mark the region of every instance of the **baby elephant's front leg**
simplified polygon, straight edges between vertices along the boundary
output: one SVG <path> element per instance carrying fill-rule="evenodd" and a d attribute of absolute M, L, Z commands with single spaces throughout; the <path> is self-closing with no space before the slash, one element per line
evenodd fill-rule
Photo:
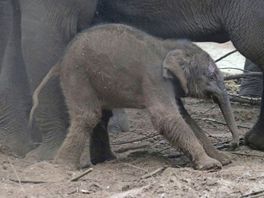
<path fill-rule="evenodd" d="M 181 100 L 182 99 L 177 98 L 176 99 L 180 112 L 184 119 L 189 125 L 193 131 L 195 135 L 199 140 L 206 152 L 209 156 L 220 161 L 222 165 L 226 165 L 231 163 L 231 161 L 230 157 L 219 151 L 214 147 L 204 132 L 199 126 L 191 117 L 185 108 Z"/>
<path fill-rule="evenodd" d="M 214 169 L 221 168 L 221 163 L 218 161 L 208 156 L 196 137 L 184 120 L 179 114 L 177 109 L 172 107 L 166 107 L 158 104 L 154 107 L 148 108 L 151 114 L 152 121 L 155 128 L 173 145 L 177 146 L 186 154 L 191 157 L 191 159 L 194 164 L 194 168 L 201 170 Z"/>
<path fill-rule="evenodd" d="M 174 87 L 170 81 L 165 81 L 161 80 L 157 82 L 157 76 L 150 76 L 145 79 L 144 84 L 144 94 L 147 108 L 151 116 L 152 122 L 157 131 L 161 134 L 173 145 L 177 146 L 186 154 L 190 156 L 195 168 L 201 170 L 213 169 L 220 168 L 222 166 L 220 162 L 208 156 L 191 129 L 182 117 L 177 107 L 175 100 Z"/>

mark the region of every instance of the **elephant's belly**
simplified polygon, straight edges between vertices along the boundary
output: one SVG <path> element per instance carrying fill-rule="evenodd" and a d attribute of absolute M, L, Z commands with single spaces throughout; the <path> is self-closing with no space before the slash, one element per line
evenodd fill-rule
<path fill-rule="evenodd" d="M 92 82 L 94 90 L 96 91 L 96 93 L 104 108 L 144 108 L 145 106 L 142 88 L 142 84 L 140 79 L 133 79 L 128 76 L 124 76 L 124 77 L 113 78 L 109 79 L 103 78 L 98 78 Z"/>

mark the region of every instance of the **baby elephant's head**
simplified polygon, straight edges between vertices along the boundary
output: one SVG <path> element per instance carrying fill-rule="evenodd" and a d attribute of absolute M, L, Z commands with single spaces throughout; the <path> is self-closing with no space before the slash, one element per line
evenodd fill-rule
<path fill-rule="evenodd" d="M 178 41 L 177 44 L 178 44 L 177 48 L 169 52 L 166 56 L 163 63 L 163 74 L 165 78 L 173 79 L 174 84 L 180 84 L 180 86 L 183 90 L 186 96 L 198 98 L 218 98 L 226 93 L 223 76 L 215 64 L 211 57 L 207 53 L 197 46 L 191 42 L 183 40 L 185 41 Z"/>
<path fill-rule="evenodd" d="M 189 96 L 199 98 L 212 98 L 219 105 L 221 110 L 230 129 L 233 134 L 234 141 L 238 142 L 238 132 L 237 128 L 235 124 L 234 118 L 229 99 L 224 83 L 224 79 L 221 73 L 212 59 L 207 53 L 197 46 L 191 42 L 187 41 L 178 41 L 178 44 L 177 48 L 169 52 L 164 60 L 163 65 L 163 73 L 165 78 L 171 78 L 175 85 L 176 89 L 182 88 L 186 96 Z"/>

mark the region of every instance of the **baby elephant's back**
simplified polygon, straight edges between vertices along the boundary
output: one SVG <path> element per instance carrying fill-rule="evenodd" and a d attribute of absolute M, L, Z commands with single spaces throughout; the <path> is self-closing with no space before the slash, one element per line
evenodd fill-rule
<path fill-rule="evenodd" d="M 141 32 L 124 25 L 102 25 L 90 29 L 87 31 L 80 34 L 73 42 L 68 51 L 68 55 L 70 54 L 77 61 L 79 66 L 84 67 L 92 85 L 100 98 L 115 98 L 115 101 L 119 101 L 118 103 L 124 102 L 124 104 L 129 104 L 130 107 L 135 106 L 135 96 L 142 94 L 141 85 L 145 69 L 145 60 L 148 59 L 148 42 L 145 41 L 150 37 L 142 32 Z"/>
<path fill-rule="evenodd" d="M 119 24 L 109 24 L 107 25 L 100 25 L 90 29 L 84 33 L 85 43 L 85 48 L 93 51 L 98 54 L 103 54 L 109 57 L 113 62 L 113 63 L 125 65 L 130 63 L 137 62 L 144 62 L 143 58 L 147 56 L 149 45 L 150 36 L 134 28 L 125 25 Z M 121 64 L 125 62 L 127 64 Z"/>

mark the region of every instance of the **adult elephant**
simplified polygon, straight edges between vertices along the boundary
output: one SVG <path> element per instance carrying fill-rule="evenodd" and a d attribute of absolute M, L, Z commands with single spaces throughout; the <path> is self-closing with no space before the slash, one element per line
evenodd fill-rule
<path fill-rule="evenodd" d="M 30 131 L 27 126 L 28 111 L 30 98 L 27 77 L 21 49 L 21 31 L 20 27 L 21 23 L 21 15 L 19 3 L 19 0 L 7 0 L 9 1 L 2 0 L 0 3 L 0 25 L 1 29 L 0 40 L 0 61 L 1 66 L 0 83 L 0 135 L 0 145 L 2 149 L 15 152 L 16 154 L 23 155 L 31 149 L 32 145 L 30 135 Z"/>
<path fill-rule="evenodd" d="M 98 7 L 98 15 L 95 23 L 102 21 L 125 23 L 142 29 L 156 36 L 164 38 L 188 38 L 194 41 L 202 41 L 225 42 L 231 40 L 240 53 L 264 69 L 264 5 L 264 0 L 239 0 L 241 1 L 228 0 L 165 0 L 100 0 Z M 258 121 L 251 130 L 247 133 L 246 138 L 247 143 L 251 146 L 258 149 L 264 150 L 264 100 L 262 100 L 261 112 Z M 264 97 L 264 93 L 262 90 L 262 98 Z"/>
<path fill-rule="evenodd" d="M 37 0 L 33 1 L 29 0 L 16 0 L 16 5 L 12 7 L 11 0 L 0 0 L 0 64 L 3 68 L 0 81 L 0 146 L 4 146 L 16 154 L 23 156 L 33 146 L 30 137 L 31 132 L 27 125 L 28 112 L 31 104 L 31 94 L 42 78 L 61 55 L 68 43 L 76 34 L 89 26 L 94 15 L 97 3 L 97 0 Z M 54 79 L 45 90 L 41 97 L 43 103 L 40 107 L 36 116 L 34 128 L 32 134 L 34 142 L 41 142 L 40 146 L 28 154 L 29 157 L 33 157 L 39 159 L 51 159 L 63 140 L 68 126 L 68 120 L 66 110 L 59 86 L 58 80 Z M 115 119 L 111 126 L 117 126 Z M 21 28 L 22 30 L 22 50 L 21 47 Z M 119 125 L 124 128 L 128 126 Z M 24 66 L 24 59 L 26 64 Z M 21 49 L 23 53 L 22 57 Z"/>

